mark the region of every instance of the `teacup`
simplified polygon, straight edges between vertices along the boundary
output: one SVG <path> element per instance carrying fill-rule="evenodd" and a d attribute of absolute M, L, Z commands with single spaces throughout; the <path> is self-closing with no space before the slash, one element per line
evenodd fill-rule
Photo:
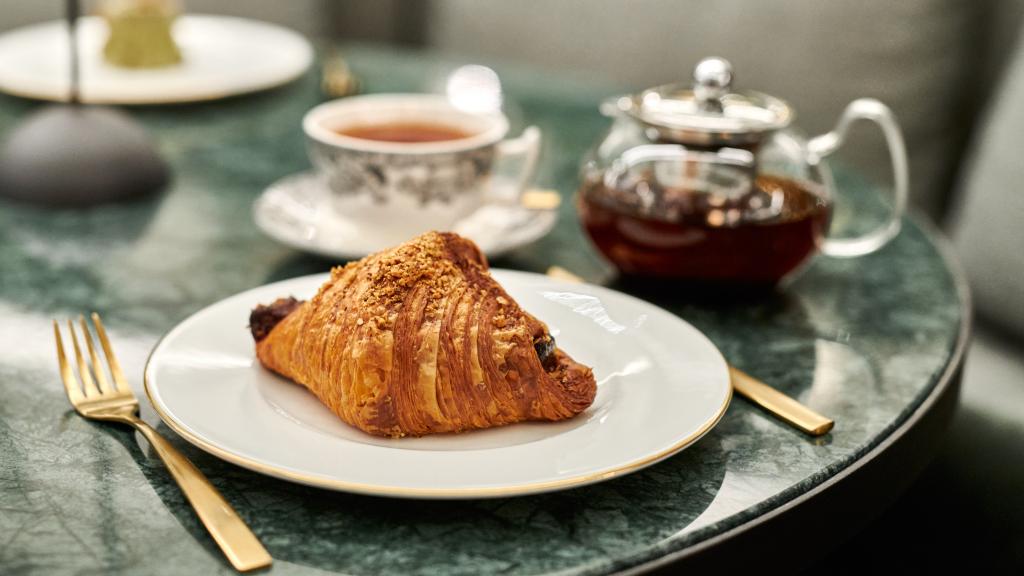
<path fill-rule="evenodd" d="M 509 129 L 508 119 L 499 112 L 478 113 L 460 110 L 441 95 L 413 94 L 375 94 L 330 101 L 308 111 L 303 121 L 310 159 L 323 178 L 330 195 L 332 210 L 347 220 L 358 222 L 359 227 L 383 245 L 398 243 L 428 230 L 447 230 L 488 202 L 515 203 L 533 177 L 540 144 L 540 131 L 534 127 L 527 128 L 519 138 L 504 139 Z M 495 187 L 492 177 L 513 159 L 519 159 L 511 186 Z M 401 134 L 388 136 L 389 127 L 415 131 L 418 125 L 442 135 L 423 134 L 425 141 L 405 141 Z"/>

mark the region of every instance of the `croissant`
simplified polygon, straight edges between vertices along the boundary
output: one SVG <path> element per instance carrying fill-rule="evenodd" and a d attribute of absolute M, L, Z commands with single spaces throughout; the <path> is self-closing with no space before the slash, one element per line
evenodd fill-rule
<path fill-rule="evenodd" d="M 332 270 L 330 278 L 310 301 L 301 302 L 287 297 L 253 310 L 249 321 L 261 365 L 306 387 L 343 421 L 373 435 L 400 437 L 488 428 L 529 420 L 555 421 L 569 418 L 585 410 L 595 398 L 596 383 L 591 369 L 578 363 L 556 346 L 545 325 L 522 309 L 491 276 L 483 253 L 470 241 L 452 233 L 430 232 L 399 246 Z"/>

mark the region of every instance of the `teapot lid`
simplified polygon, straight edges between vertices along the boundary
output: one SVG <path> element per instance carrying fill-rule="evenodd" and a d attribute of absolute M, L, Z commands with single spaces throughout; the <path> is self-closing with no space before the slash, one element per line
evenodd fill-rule
<path fill-rule="evenodd" d="M 712 57 L 701 60 L 694 69 L 694 85 L 670 84 L 648 89 L 639 94 L 620 98 L 616 105 L 624 112 L 655 130 L 666 140 L 708 146 L 747 145 L 759 142 L 766 133 L 786 127 L 792 121 L 794 114 L 791 107 L 784 101 L 769 95 L 753 91 L 731 92 L 733 73 L 731 64 L 723 58 Z"/>

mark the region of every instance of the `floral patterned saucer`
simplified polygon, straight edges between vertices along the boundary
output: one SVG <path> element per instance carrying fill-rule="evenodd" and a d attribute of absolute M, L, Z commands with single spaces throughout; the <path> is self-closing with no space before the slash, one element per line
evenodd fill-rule
<path fill-rule="evenodd" d="M 388 247 L 375 237 L 375 231 L 366 229 L 357 221 L 338 215 L 330 205 L 325 187 L 319 175 L 311 170 L 285 177 L 269 186 L 257 199 L 253 207 L 253 217 L 258 227 L 270 237 L 284 244 L 300 250 L 332 258 L 347 260 L 360 258 Z M 527 245 L 545 236 L 556 224 L 558 213 L 558 202 L 549 202 L 546 206 L 530 208 L 518 205 L 486 205 L 457 223 L 452 230 L 473 240 L 492 259 L 514 249 Z"/>

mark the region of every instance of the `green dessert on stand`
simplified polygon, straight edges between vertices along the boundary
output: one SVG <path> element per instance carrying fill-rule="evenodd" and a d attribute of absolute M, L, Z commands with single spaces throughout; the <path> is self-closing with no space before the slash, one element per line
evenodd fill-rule
<path fill-rule="evenodd" d="M 110 33 L 103 50 L 105 60 L 112 65 L 127 68 L 155 68 L 169 66 L 180 63 L 182 56 L 171 34 L 171 27 L 180 10 L 178 3 L 172 0 L 105 0 L 100 7 L 100 13 L 109 25 Z"/>

